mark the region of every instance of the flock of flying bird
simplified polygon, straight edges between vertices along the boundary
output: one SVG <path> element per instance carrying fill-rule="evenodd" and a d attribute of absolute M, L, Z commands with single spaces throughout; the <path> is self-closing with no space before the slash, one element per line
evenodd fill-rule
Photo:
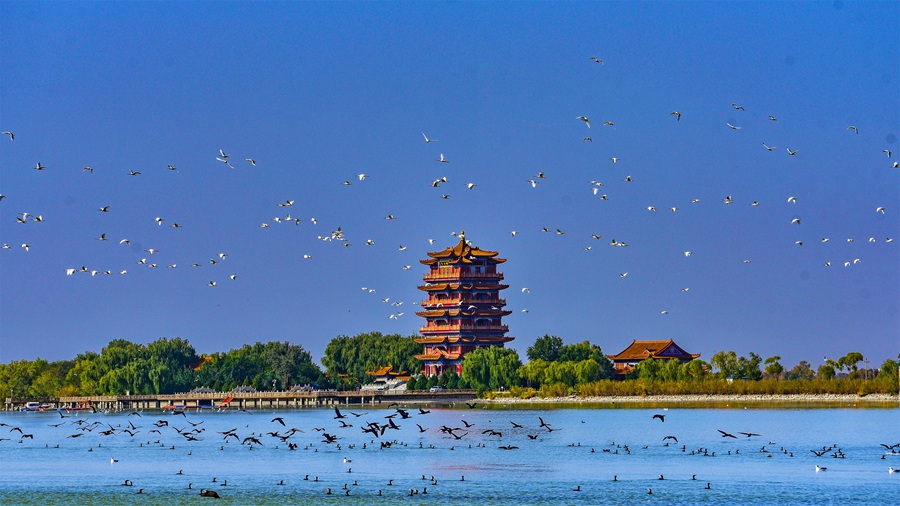
<path fill-rule="evenodd" d="M 405 496 L 428 494 L 428 487 L 439 490 L 436 477 L 392 478 L 376 490 L 360 486 L 353 474 L 354 452 L 366 451 L 389 452 L 397 449 L 442 450 L 485 450 L 514 451 L 526 444 L 561 445 L 560 436 L 550 434 L 564 430 L 540 416 L 531 421 L 508 419 L 503 422 L 491 422 L 491 411 L 474 411 L 472 417 L 462 416 L 457 424 L 448 424 L 449 414 L 471 412 L 457 409 L 443 410 L 441 427 L 424 427 L 432 410 L 425 407 L 407 408 L 394 404 L 368 413 L 334 408 L 333 423 L 316 416 L 319 426 L 303 428 L 289 427 L 290 419 L 309 419 L 305 415 L 287 412 L 269 418 L 260 411 L 233 411 L 227 422 L 210 419 L 216 414 L 190 416 L 184 411 L 168 411 L 168 416 L 150 422 L 144 416 L 150 412 L 132 411 L 128 413 L 95 412 L 84 416 L 59 408 L 60 421 L 47 424 L 53 431 L 41 434 L 46 441 L 39 441 L 20 427 L 0 421 L 4 433 L 18 433 L 18 443 L 53 449 L 88 446 L 86 452 L 104 451 L 102 458 L 109 458 L 110 465 L 116 465 L 135 449 L 181 451 L 184 458 L 174 465 L 188 464 L 195 452 L 246 450 L 269 451 L 281 450 L 320 453 L 328 460 L 337 459 L 347 468 L 339 476 L 293 471 L 298 481 L 315 484 L 311 493 L 348 496 L 362 494 L 382 496 L 388 493 Z M 763 435 L 752 432 L 737 432 L 740 436 L 718 429 L 722 440 L 742 440 L 754 445 L 701 446 L 690 447 L 676 435 L 666 434 L 658 443 L 644 442 L 636 444 L 613 442 L 599 448 L 582 446 L 579 441 L 565 444 L 574 451 L 588 451 L 593 454 L 625 457 L 647 451 L 677 452 L 687 457 L 734 458 L 750 455 L 772 459 L 777 457 L 794 458 L 795 452 L 772 441 L 762 444 L 754 442 Z M 215 476 L 209 477 L 183 468 L 173 473 L 182 483 L 179 487 L 205 497 L 221 498 L 220 493 L 240 486 Z M 835 443 L 808 450 L 817 457 L 846 458 L 845 451 Z M 207 431 L 207 420 L 220 425 L 242 419 L 241 412 L 255 417 L 243 419 L 244 427 Z M 900 456 L 900 444 L 883 444 L 882 461 L 887 456 Z M 412 438 L 402 429 L 406 422 L 415 424 Z M 133 487 L 142 480 L 136 476 L 119 485 Z M 646 484 L 647 480 L 666 481 L 666 476 L 660 475 L 636 480 Z M 138 494 L 160 492 L 147 483 Z M 665 424 L 667 415 L 656 413 L 651 418 Z M 634 478 L 620 480 L 618 475 L 611 475 L 612 482 L 635 482 Z M 285 479 L 271 483 L 275 490 L 286 485 Z M 478 402 L 466 402 L 468 409 L 478 408 Z M 571 492 L 586 492 L 578 483 Z M 829 469 L 816 463 L 816 473 Z M 570 431 L 583 434 L 583 429 L 572 427 Z M 202 488 L 193 486 L 201 481 L 207 484 Z M 0 437 L 0 444 L 14 439 Z M 888 474 L 899 472 L 889 466 Z M 711 482 L 706 482 L 705 490 L 711 489 Z M 652 487 L 647 487 L 647 494 L 653 494 Z M 103 446 L 107 437 L 114 440 Z M 401 488 L 400 482 L 413 486 Z M 689 481 L 698 481 L 695 473 Z M 464 474 L 457 481 L 467 481 Z M 654 433 L 648 425 L 647 434 Z"/>
<path fill-rule="evenodd" d="M 151 247 L 141 250 L 148 254 L 135 262 L 135 268 L 150 269 L 159 268 L 176 269 L 188 264 L 192 269 L 204 266 L 216 266 L 225 260 L 226 253 L 211 254 L 207 259 L 193 259 L 183 263 L 175 259 L 155 260 L 165 256 L 159 249 Z M 262 229 L 288 225 L 298 226 L 304 223 L 319 224 L 316 217 L 302 218 L 291 212 L 296 200 L 289 198 L 271 204 L 284 211 L 259 224 Z M 84 265 L 74 266 L 70 265 L 63 268 L 66 275 L 126 275 L 131 267 L 120 265 L 114 268 Z M 349 247 L 353 244 L 340 225 L 330 232 L 316 234 L 317 240 Z M 587 186 L 589 193 L 601 202 L 616 198 L 614 189 L 606 190 L 606 185 L 598 180 L 589 180 Z M 822 266 L 829 267 L 840 265 L 850 267 L 865 262 L 862 253 L 843 254 L 848 256 L 825 261 Z M 194 225 L 168 217 L 147 217 L 146 223 L 176 230 Z M 39 224 L 51 218 L 30 210 L 21 210 L 16 217 L 16 223 L 23 225 Z M 450 184 L 447 175 L 432 179 L 429 186 L 438 190 L 441 199 L 451 199 L 451 193 L 446 189 Z M 845 237 L 834 240 L 849 243 L 892 243 L 893 237 L 872 237 L 859 238 Z M 234 170 L 235 157 L 220 148 L 210 159 Z M 814 243 L 825 244 L 833 241 L 828 237 L 797 237 L 793 243 L 797 248 Z M 103 242 L 112 242 L 126 247 L 131 245 L 131 240 L 124 237 L 108 237 L 106 232 L 101 231 L 93 239 Z M 553 176 L 539 170 L 535 175 L 524 182 L 535 190 Z M 361 172 L 340 182 L 342 186 L 364 185 L 371 175 Z M 216 288 L 223 279 L 237 280 L 238 275 L 233 272 L 209 276 L 207 286 Z M 730 195 L 721 195 L 722 205 L 743 205 L 759 207 L 765 204 L 756 200 L 740 203 Z M 676 213 L 681 209 L 676 205 L 657 206 L 644 204 L 643 208 L 648 212 L 666 211 Z M 593 232 L 583 249 L 588 252 L 597 244 L 602 244 L 603 236 L 598 232 Z M 439 150 L 433 162 L 442 167 L 452 167 L 451 159 Z M 548 234 L 567 235 L 561 228 L 543 226 L 533 231 Z M 612 247 L 627 248 L 631 244 L 619 238 L 608 238 L 607 244 Z M 680 124 L 687 113 L 675 110 L 668 113 L 673 122 Z M 783 202 L 790 207 L 803 205 L 796 196 L 786 195 Z M 116 213 L 115 206 L 98 203 L 97 213 Z M 785 223 L 804 229 L 801 218 L 795 215 L 786 219 Z M 726 121 L 724 126 L 734 131 L 740 131 L 743 127 L 738 120 Z M 740 116 L 747 113 L 739 103 L 731 103 L 732 112 Z M 249 168 L 257 167 L 257 160 L 251 157 L 244 157 L 242 164 Z M 638 184 L 631 175 L 623 173 L 620 184 Z M 892 160 L 892 151 L 883 149 L 893 168 L 900 168 L 900 163 Z M 592 130 L 590 117 L 582 115 L 575 118 Z M 604 120 L 599 128 L 618 128 L 614 120 Z M 790 157 L 797 156 L 800 149 L 795 146 L 784 148 Z M 612 156 L 608 158 L 615 168 L 621 166 L 622 157 Z M 421 132 L 425 145 L 431 145 L 439 141 Z M 779 148 L 761 141 L 761 150 L 773 152 Z M 860 135 L 860 129 L 854 124 L 845 128 L 849 134 Z M 387 315 L 389 319 L 396 320 L 403 316 L 404 312 L 396 310 Z M 33 167 L 37 172 L 54 170 L 39 162 Z M 470 191 L 480 187 L 478 182 L 468 181 L 463 185 Z M 26 253 L 36 246 L 24 241 L 19 248 Z M 361 239 L 366 247 L 376 246 L 376 238 Z M 125 173 L 130 177 L 141 177 L 142 171 L 130 169 Z M 885 206 L 876 206 L 873 212 L 885 215 L 887 210 Z M 702 205 L 699 198 L 693 198 L 684 205 Z M 311 251 L 301 254 L 303 260 L 314 260 Z M 81 172 L 93 174 L 94 168 L 85 165 Z M 165 169 L 171 173 L 180 170 L 169 163 Z M 617 273 L 620 279 L 628 278 L 629 270 Z M 591 56 L 590 61 L 602 65 L 604 60 Z M 769 123 L 778 123 L 778 118 L 767 114 Z M 385 216 L 386 221 L 398 219 L 392 212 Z M 584 136 L 581 143 L 593 142 L 592 137 Z M 684 250 L 684 257 L 693 256 L 693 250 Z M 14 249 L 9 243 L 3 243 L 2 248 L 8 250 Z M 17 137 L 10 131 L 5 131 L 11 141 Z M 510 235 L 515 238 L 521 231 L 511 230 Z M 690 292 L 690 287 L 680 287 L 682 293 Z M 400 244 L 397 251 L 405 251 L 408 247 Z M 742 263 L 751 263 L 751 258 L 741 258 Z M 411 270 L 411 266 L 404 263 L 402 270 Z M 669 314 L 669 310 L 660 310 L 660 314 Z M 530 311 L 526 308 L 522 308 L 523 314 Z M 427 239 L 431 246 L 435 239 Z M 381 298 L 385 303 L 390 298 Z M 371 293 L 375 290 L 363 288 Z"/>

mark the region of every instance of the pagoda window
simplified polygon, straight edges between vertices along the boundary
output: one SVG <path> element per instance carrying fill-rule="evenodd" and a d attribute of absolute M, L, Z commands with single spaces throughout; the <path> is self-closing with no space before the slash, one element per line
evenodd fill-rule
<path fill-rule="evenodd" d="M 476 274 L 480 274 L 482 270 L 483 269 L 479 266 L 476 266 L 475 268 L 475 272 Z"/>

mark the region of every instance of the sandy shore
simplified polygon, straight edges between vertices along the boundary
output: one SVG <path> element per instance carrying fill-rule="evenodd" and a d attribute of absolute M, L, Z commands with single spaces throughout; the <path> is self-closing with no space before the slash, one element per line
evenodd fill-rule
<path fill-rule="evenodd" d="M 550 398 L 541 398 L 535 397 L 528 399 L 508 397 L 500 397 L 492 399 L 479 399 L 480 402 L 495 404 L 611 404 L 634 405 L 701 405 L 714 404 L 718 405 L 735 403 L 744 404 L 781 404 L 800 405 L 805 404 L 814 405 L 818 404 L 833 405 L 880 405 L 889 406 L 893 404 L 900 407 L 900 397 L 895 394 L 873 394 L 862 397 L 857 395 L 827 394 L 790 394 L 788 395 L 670 395 L 648 396 L 610 396 L 588 397 L 571 396 Z"/>

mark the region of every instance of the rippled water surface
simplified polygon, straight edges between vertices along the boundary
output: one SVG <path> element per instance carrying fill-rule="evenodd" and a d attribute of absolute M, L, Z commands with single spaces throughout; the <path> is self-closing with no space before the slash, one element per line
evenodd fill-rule
<path fill-rule="evenodd" d="M 347 419 L 337 420 L 332 409 L 189 413 L 185 416 L 146 411 L 139 415 L 78 413 L 62 419 L 57 413 L 0 413 L 0 449 L 0 504 L 184 504 L 212 500 L 199 497 L 200 488 L 216 490 L 223 504 L 325 504 L 329 503 L 410 504 L 625 504 L 658 502 L 668 504 L 894 504 L 900 494 L 900 473 L 889 475 L 888 466 L 900 469 L 900 445 L 893 455 L 879 444 L 900 444 L 900 408 L 864 409 L 572 409 L 482 408 L 463 407 L 429 407 L 431 413 L 420 414 L 417 407 L 408 407 L 410 418 L 393 417 L 400 430 L 389 429 L 378 439 L 359 430 L 368 422 L 386 423 L 394 408 L 341 408 Z M 244 444 L 220 434 L 231 429 L 241 438 L 257 437 L 262 444 Z M 284 443 L 267 432 L 285 433 L 291 428 L 301 429 Z M 317 427 L 341 439 L 327 445 Z M 192 442 L 175 430 L 194 431 Z M 459 439 L 438 429 L 451 426 Z M 811 452 L 832 447 L 820 458 Z M 395 442 L 390 448 L 381 449 L 380 441 Z M 21 439 L 17 427 L 34 438 Z M 93 431 L 79 430 L 99 421 Z M 653 418 L 654 414 L 665 415 L 665 422 Z M 483 433 L 492 428 L 503 436 Z M 271 420 L 282 416 L 285 426 Z M 720 429 L 738 437 L 723 437 Z M 341 420 L 354 427 L 340 428 Z M 816 473 L 815 465 L 828 468 Z M 738 432 L 762 434 L 748 437 Z"/>

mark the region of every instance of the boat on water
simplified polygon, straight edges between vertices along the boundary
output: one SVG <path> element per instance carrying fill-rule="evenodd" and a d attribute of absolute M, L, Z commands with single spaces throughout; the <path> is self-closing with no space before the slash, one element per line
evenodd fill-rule
<path fill-rule="evenodd" d="M 41 412 L 52 409 L 53 406 L 35 401 L 28 401 L 25 405 L 20 411 L 27 412 Z"/>

